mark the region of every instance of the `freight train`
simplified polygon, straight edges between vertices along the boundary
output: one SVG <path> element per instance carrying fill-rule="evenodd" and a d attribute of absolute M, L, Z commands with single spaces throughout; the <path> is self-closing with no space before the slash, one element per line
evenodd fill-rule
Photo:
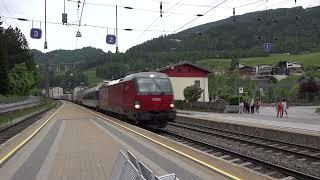
<path fill-rule="evenodd" d="M 109 115 L 114 115 L 124 120 L 127 120 L 144 127 L 157 129 L 166 126 L 167 122 L 174 121 L 176 114 L 174 107 L 174 98 L 171 83 L 167 75 L 156 72 L 142 72 L 125 76 L 124 78 L 108 82 L 96 87 L 84 90 L 79 90 L 73 93 L 79 96 L 74 96 L 73 101 L 91 108 L 100 111 Z"/>

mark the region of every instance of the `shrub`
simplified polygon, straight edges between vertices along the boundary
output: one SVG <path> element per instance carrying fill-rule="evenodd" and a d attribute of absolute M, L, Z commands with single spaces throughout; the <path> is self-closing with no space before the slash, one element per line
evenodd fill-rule
<path fill-rule="evenodd" d="M 195 85 L 193 85 L 186 87 L 184 90 L 184 96 L 188 103 L 189 102 L 194 102 L 198 101 L 199 97 L 200 98 L 203 91 L 201 88 Z"/>

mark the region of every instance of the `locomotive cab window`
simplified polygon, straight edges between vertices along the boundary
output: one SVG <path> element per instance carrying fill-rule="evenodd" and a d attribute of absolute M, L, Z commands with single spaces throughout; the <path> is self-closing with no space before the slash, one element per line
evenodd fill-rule
<path fill-rule="evenodd" d="M 171 93 L 172 91 L 171 85 L 169 79 L 165 78 L 137 78 L 136 83 L 137 81 L 137 91 L 141 93 Z"/>

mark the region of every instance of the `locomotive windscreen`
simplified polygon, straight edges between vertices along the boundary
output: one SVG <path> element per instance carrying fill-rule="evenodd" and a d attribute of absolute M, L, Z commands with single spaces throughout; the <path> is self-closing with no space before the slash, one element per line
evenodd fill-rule
<path fill-rule="evenodd" d="M 155 93 L 168 94 L 172 94 L 172 89 L 170 81 L 168 78 L 150 78 L 140 77 L 142 78 L 137 78 L 136 83 L 137 81 L 137 89 L 139 93 Z"/>

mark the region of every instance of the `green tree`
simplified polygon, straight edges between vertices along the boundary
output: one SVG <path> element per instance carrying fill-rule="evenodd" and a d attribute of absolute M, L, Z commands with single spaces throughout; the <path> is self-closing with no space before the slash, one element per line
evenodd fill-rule
<path fill-rule="evenodd" d="M 3 52 L 3 49 L 0 49 L 0 85 L 1 83 L 0 88 L 0 94 L 7 94 L 9 89 L 9 83 L 8 70 L 8 66 L 7 57 L 5 56 L 5 52 Z"/>
<path fill-rule="evenodd" d="M 20 95 L 28 95 L 30 91 L 35 85 L 37 83 L 35 80 L 33 73 L 28 70 L 24 62 L 20 64 L 16 64 L 9 74 L 9 79 L 10 85 L 9 85 L 11 93 L 13 94 Z"/>
<path fill-rule="evenodd" d="M 235 57 L 232 57 L 230 65 L 230 70 L 232 71 L 239 67 L 239 59 Z"/>
<path fill-rule="evenodd" d="M 32 57 L 29 53 L 29 49 L 28 44 L 25 37 L 18 28 L 12 28 L 10 25 L 7 29 L 0 27 L 0 83 L 1 85 L 0 90 L 0 94 L 14 93 L 17 92 L 24 94 L 32 88 L 33 88 L 38 84 L 34 83 L 39 81 L 39 77 L 38 71 L 35 64 L 32 59 Z M 19 79 L 13 79 L 20 73 L 25 74 L 29 77 L 28 81 L 31 81 L 32 86 L 24 90 L 20 89 L 23 85 L 19 88 L 17 88 L 21 90 L 14 89 L 14 90 L 10 87 L 16 87 L 21 86 L 16 84 L 9 84 L 14 82 Z M 22 63 L 24 64 L 22 69 L 22 65 L 17 66 L 15 70 L 15 65 Z M 23 72 L 25 69 L 28 73 Z M 25 83 L 28 84 L 28 82 Z"/>
<path fill-rule="evenodd" d="M 192 85 L 187 87 L 184 89 L 184 96 L 186 100 L 186 101 L 190 102 L 194 102 L 198 101 L 199 97 L 200 98 L 203 91 L 201 88 L 196 85 Z"/>

